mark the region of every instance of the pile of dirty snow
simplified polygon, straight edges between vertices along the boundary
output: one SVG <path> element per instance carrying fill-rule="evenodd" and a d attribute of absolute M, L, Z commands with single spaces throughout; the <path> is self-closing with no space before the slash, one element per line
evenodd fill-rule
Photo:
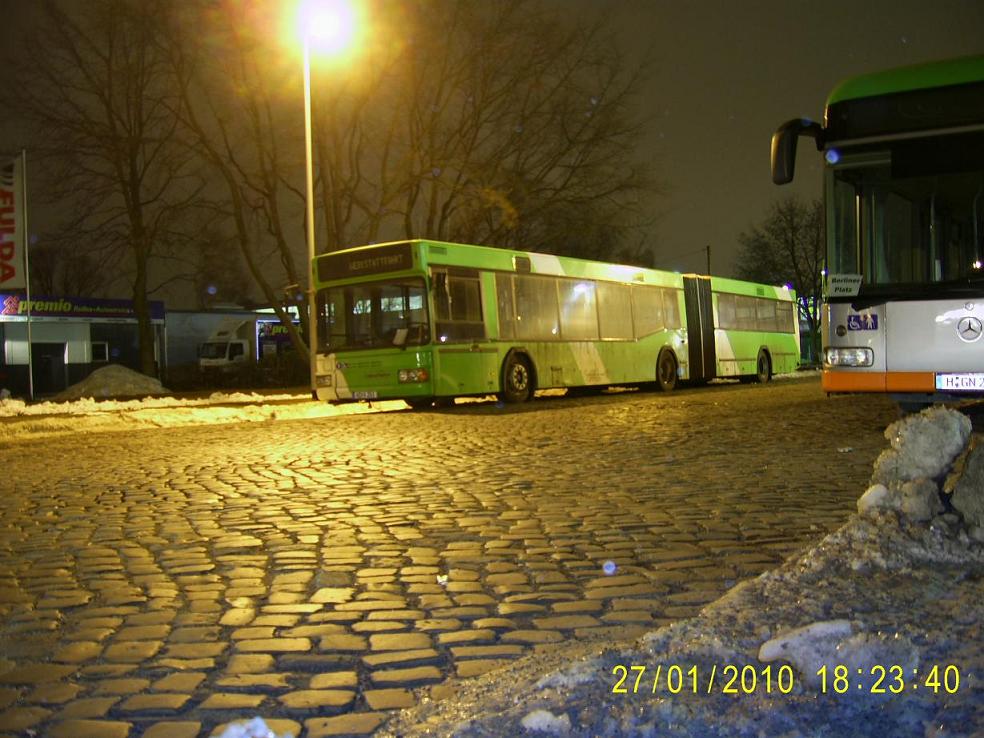
<path fill-rule="evenodd" d="M 858 502 L 859 513 L 812 549 L 755 579 L 741 583 L 695 618 L 653 632 L 633 643 L 577 646 L 541 653 L 474 680 L 455 684 L 446 699 L 426 698 L 415 708 L 400 714 L 376 735 L 399 736 L 739 736 L 980 736 L 984 730 L 984 633 L 984 535 L 984 442 L 971 441 L 970 422 L 954 410 L 933 409 L 891 425 L 885 433 L 892 445 L 876 461 L 871 487 Z"/>
<path fill-rule="evenodd" d="M 94 371 L 81 381 L 67 388 L 54 397 L 55 402 L 76 400 L 84 398 L 102 399 L 132 397 L 140 397 L 157 394 L 162 394 L 167 392 L 158 379 L 140 373 L 119 365 L 111 364 Z"/>

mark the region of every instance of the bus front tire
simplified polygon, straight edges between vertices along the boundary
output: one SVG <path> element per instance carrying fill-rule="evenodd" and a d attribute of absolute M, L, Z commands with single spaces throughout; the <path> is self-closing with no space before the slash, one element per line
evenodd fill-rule
<path fill-rule="evenodd" d="M 673 354 L 669 351 L 664 349 L 659 355 L 657 361 L 656 383 L 659 390 L 663 392 L 669 392 L 675 389 L 677 382 L 677 363 Z"/>
<path fill-rule="evenodd" d="M 532 396 L 532 374 L 527 358 L 515 354 L 508 357 L 505 364 L 503 375 L 501 398 L 504 402 L 513 404 L 525 402 Z"/>

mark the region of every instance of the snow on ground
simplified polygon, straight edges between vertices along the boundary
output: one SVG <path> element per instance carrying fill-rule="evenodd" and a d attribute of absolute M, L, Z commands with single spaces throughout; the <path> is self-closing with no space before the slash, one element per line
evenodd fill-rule
<path fill-rule="evenodd" d="M 402 409 L 407 406 L 399 400 L 338 405 L 312 401 L 307 395 L 277 395 L 273 396 L 215 393 L 208 398 L 197 400 L 179 400 L 172 398 L 149 399 L 140 401 L 95 401 L 87 399 L 69 403 L 46 403 L 18 408 L 19 400 L 0 400 L 0 443 L 80 433 L 228 423 L 260 422 L 282 419 L 301 419 L 376 412 Z"/>
<path fill-rule="evenodd" d="M 311 400 L 309 394 L 214 393 L 206 398 L 193 399 L 164 396 L 135 399 L 115 399 L 166 392 L 158 380 L 146 377 L 123 367 L 112 365 L 98 370 L 78 384 L 68 388 L 57 397 L 74 400 L 32 403 L 10 398 L 0 399 L 0 443 L 34 438 L 93 432 L 225 423 L 260 422 L 278 419 L 300 419 L 384 411 L 406 408 L 402 401 L 388 401 L 335 405 Z"/>
<path fill-rule="evenodd" d="M 398 400 L 332 405 L 311 400 L 308 393 L 263 394 L 236 392 L 216 392 L 205 398 L 182 398 L 170 396 L 160 382 L 118 365 L 109 365 L 94 372 L 77 384 L 69 387 L 50 401 L 30 403 L 11 397 L 0 389 L 0 443 L 76 433 L 197 425 L 324 417 L 406 409 L 406 404 Z M 457 403 L 484 401 L 495 398 L 458 398 Z M 773 377 L 778 380 L 802 377 L 804 372 Z M 537 395 L 562 395 L 565 390 L 544 390 Z M 713 380 L 713 383 L 732 383 L 737 380 Z"/>
<path fill-rule="evenodd" d="M 697 617 L 668 626 L 631 643 L 565 645 L 439 692 L 385 726 L 378 736 L 600 736 L 794 737 L 799 736 L 916 736 L 928 738 L 984 735 L 984 637 L 984 440 L 970 438 L 970 423 L 956 411 L 935 409 L 894 424 L 885 432 L 892 445 L 876 462 L 872 488 L 880 488 L 841 529 L 777 569 L 738 585 Z M 926 502 L 931 490 L 937 505 Z"/>

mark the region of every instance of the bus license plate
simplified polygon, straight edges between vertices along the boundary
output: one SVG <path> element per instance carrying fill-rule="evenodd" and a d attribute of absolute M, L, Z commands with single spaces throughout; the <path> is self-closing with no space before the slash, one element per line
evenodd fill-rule
<path fill-rule="evenodd" d="M 945 374 L 937 374 L 935 383 L 937 390 L 948 391 L 984 391 L 984 373 L 947 373 Z"/>
<path fill-rule="evenodd" d="M 358 400 L 361 399 L 378 399 L 378 391 L 354 391 L 353 394 L 353 398 Z"/>

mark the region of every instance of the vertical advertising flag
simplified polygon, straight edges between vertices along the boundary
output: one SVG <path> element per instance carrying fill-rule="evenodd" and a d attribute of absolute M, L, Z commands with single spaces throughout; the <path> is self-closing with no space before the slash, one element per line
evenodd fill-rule
<path fill-rule="evenodd" d="M 24 253 L 24 224 L 21 217 L 24 195 L 20 170 L 21 160 L 15 159 L 0 164 L 0 289 L 22 289 L 26 287 L 26 279 Z"/>

